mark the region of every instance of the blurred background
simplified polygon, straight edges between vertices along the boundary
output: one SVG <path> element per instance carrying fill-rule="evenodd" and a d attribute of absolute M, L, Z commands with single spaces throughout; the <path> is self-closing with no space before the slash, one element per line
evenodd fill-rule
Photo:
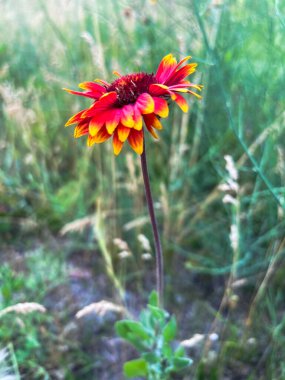
<path fill-rule="evenodd" d="M 155 72 L 162 57 L 171 52 L 179 59 L 190 54 L 199 65 L 192 82 L 204 84 L 202 101 L 191 96 L 189 114 L 182 114 L 174 104 L 157 143 L 148 135 L 147 147 L 150 176 L 165 256 L 165 307 L 177 317 L 179 329 L 178 341 L 182 341 L 194 362 L 192 369 L 177 379 L 217 380 L 285 379 L 285 265 L 284 202 L 285 188 L 285 58 L 285 2 L 277 0 L 156 0 L 48 0 L 0 0 L 0 287 L 0 379 L 11 373 L 17 379 L 122 380 L 122 362 L 137 355 L 116 338 L 113 323 L 120 317 L 112 305 L 124 305 L 136 317 L 155 285 L 153 240 L 145 202 L 139 157 L 126 145 L 119 157 L 114 157 L 110 141 L 87 150 L 85 138 L 74 140 L 72 128 L 62 127 L 72 114 L 90 105 L 90 100 L 72 96 L 62 91 L 62 87 L 76 89 L 78 83 L 98 78 L 113 81 L 113 69 L 123 74 L 139 71 Z M 98 302 L 103 300 L 113 303 L 102 311 Z M 82 308 L 95 302 L 90 311 Z"/>

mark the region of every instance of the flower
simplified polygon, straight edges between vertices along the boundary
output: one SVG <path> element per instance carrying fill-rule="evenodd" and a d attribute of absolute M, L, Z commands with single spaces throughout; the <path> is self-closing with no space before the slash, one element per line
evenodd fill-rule
<path fill-rule="evenodd" d="M 113 73 L 119 77 L 110 84 L 102 80 L 97 79 L 93 82 L 84 82 L 78 85 L 84 92 L 63 89 L 70 93 L 94 99 L 90 108 L 82 110 L 70 118 L 64 126 L 77 124 L 74 131 L 74 138 L 88 135 L 87 146 L 104 142 L 113 136 L 113 146 L 115 155 L 119 154 L 126 139 L 135 152 L 141 155 L 144 148 L 144 125 L 154 138 L 158 138 L 156 131 L 162 129 L 161 118 L 165 118 L 169 115 L 168 101 L 173 100 L 184 112 L 188 112 L 188 105 L 181 93 L 189 93 L 200 98 L 200 96 L 191 89 L 201 90 L 202 86 L 191 83 L 184 79 L 196 70 L 197 63 L 183 64 L 192 57 L 186 57 L 178 63 L 172 54 L 168 54 L 161 61 L 155 74 L 142 72 L 122 76 L 117 72 Z"/>
<path fill-rule="evenodd" d="M 7 307 L 0 311 L 0 317 L 1 317 L 6 314 L 11 312 L 15 312 L 18 314 L 28 314 L 34 312 L 46 313 L 46 309 L 43 305 L 33 302 L 25 302 L 23 303 L 18 303 L 14 305 Z"/>

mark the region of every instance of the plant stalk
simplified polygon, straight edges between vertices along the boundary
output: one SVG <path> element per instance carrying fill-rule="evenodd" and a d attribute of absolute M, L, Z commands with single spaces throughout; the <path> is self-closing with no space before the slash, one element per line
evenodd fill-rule
<path fill-rule="evenodd" d="M 154 208 L 153 200 L 151 192 L 149 177 L 147 165 L 146 154 L 145 141 L 144 146 L 143 152 L 141 156 L 141 165 L 144 183 L 147 204 L 151 222 L 153 233 L 155 245 L 156 263 L 156 283 L 157 291 L 159 299 L 159 304 L 162 308 L 163 304 L 163 290 L 164 286 L 163 281 L 163 255 L 162 250 L 158 228 Z"/>

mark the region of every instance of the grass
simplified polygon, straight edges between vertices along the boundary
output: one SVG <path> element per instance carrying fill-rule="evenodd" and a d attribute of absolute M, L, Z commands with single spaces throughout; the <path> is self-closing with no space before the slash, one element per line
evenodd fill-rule
<path fill-rule="evenodd" d="M 0 130 L 0 189 L 1 279 L 0 304 L 2 309 L 18 302 L 34 301 L 48 305 L 48 313 L 40 317 L 28 316 L 18 336 L 11 331 L 18 317 L 7 315 L 1 327 L 0 345 L 13 344 L 21 375 L 34 379 L 77 379 L 83 376 L 87 379 L 118 379 L 123 358 L 129 352 L 111 345 L 115 333 L 108 324 L 97 331 L 98 338 L 95 343 L 94 328 L 88 321 L 72 330 L 75 312 L 95 299 L 110 298 L 120 302 L 120 294 L 125 293 L 128 307 L 138 313 L 154 283 L 154 262 L 142 260 L 144 251 L 137 237 L 141 233 L 152 239 L 144 198 L 138 158 L 126 147 L 118 158 L 114 157 L 109 142 L 88 151 L 83 140 L 73 140 L 72 129 L 64 129 L 63 125 L 70 115 L 90 103 L 65 94 L 61 87 L 75 88 L 82 81 L 97 78 L 113 79 L 112 72 L 153 71 L 163 56 L 169 52 L 179 56 L 191 54 L 200 67 L 193 81 L 204 84 L 202 102 L 191 99 L 190 114 L 182 115 L 174 106 L 157 143 L 148 138 L 147 144 L 150 175 L 164 247 L 166 267 L 166 306 L 177 315 L 182 339 L 188 339 L 195 333 L 207 334 L 211 330 L 219 335 L 218 342 L 206 342 L 203 347 L 188 348 L 194 359 L 193 369 L 184 379 L 285 379 L 284 356 L 284 209 L 285 182 L 284 171 L 284 103 L 285 68 L 284 64 L 285 8 L 281 1 L 220 0 L 156 1 L 151 0 L 91 2 L 86 0 L 17 1 L 17 8 L 11 2 L 0 0 Z M 231 155 L 238 172 L 238 192 L 220 189 L 230 179 L 224 155 Z M 113 238 L 119 238 L 127 242 L 131 256 L 124 260 L 120 259 Z M 67 223 L 78 220 L 74 230 L 62 237 L 59 232 Z M 75 281 L 66 268 L 71 265 L 84 270 Z M 52 349 L 59 344 L 56 335 L 60 336 L 61 354 L 55 359 Z M 226 194 L 231 195 L 236 202 L 223 203 Z M 92 222 L 95 216 L 100 222 L 100 230 Z M 74 288 L 86 296 L 74 296 Z M 233 227 L 238 240 L 233 244 Z"/>

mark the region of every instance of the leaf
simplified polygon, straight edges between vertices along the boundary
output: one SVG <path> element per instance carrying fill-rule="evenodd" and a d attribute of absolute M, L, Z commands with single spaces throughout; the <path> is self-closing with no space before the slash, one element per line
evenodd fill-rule
<path fill-rule="evenodd" d="M 175 371 L 179 371 L 184 369 L 188 367 L 193 363 L 192 359 L 185 357 L 180 357 L 178 358 L 174 358 L 173 360 L 173 364 Z"/>
<path fill-rule="evenodd" d="M 173 356 L 173 351 L 170 345 L 170 344 L 165 342 L 162 349 L 163 357 L 164 357 L 170 361 L 171 361 L 171 360 Z"/>
<path fill-rule="evenodd" d="M 148 302 L 150 305 L 158 307 L 159 305 L 159 300 L 158 295 L 156 291 L 152 291 L 149 297 L 149 301 Z"/>
<path fill-rule="evenodd" d="M 153 306 L 149 304 L 148 307 L 148 308 L 151 312 L 153 318 L 160 322 L 164 322 L 164 321 L 169 315 L 170 314 L 166 311 L 158 307 L 154 306 Z"/>
<path fill-rule="evenodd" d="M 124 375 L 129 378 L 131 378 L 139 376 L 147 376 L 147 372 L 148 368 L 147 362 L 143 359 L 134 359 L 136 360 L 132 360 L 125 363 L 123 368 L 124 370 Z"/>
<path fill-rule="evenodd" d="M 173 340 L 175 338 L 177 330 L 177 325 L 175 316 L 172 316 L 172 317 L 169 322 L 168 322 L 164 328 L 162 333 L 164 338 L 165 342 L 169 342 Z"/>
<path fill-rule="evenodd" d="M 143 352 L 148 349 L 149 349 L 153 342 L 151 338 L 151 334 L 147 331 L 141 323 L 129 320 L 123 320 L 115 323 L 115 328 L 118 335 L 122 338 L 127 341 L 140 351 Z"/>
<path fill-rule="evenodd" d="M 179 347 L 175 350 L 174 355 L 176 358 L 183 357 L 185 355 L 185 351 L 184 347 L 180 345 L 181 346 L 177 346 Z"/>
<path fill-rule="evenodd" d="M 151 322 L 151 314 L 149 310 L 145 309 L 141 311 L 139 318 L 143 326 L 144 326 L 149 329 L 153 328 L 152 327 Z"/>
<path fill-rule="evenodd" d="M 118 321 L 115 325 L 115 327 L 117 334 L 123 338 L 127 339 L 129 334 L 131 333 L 131 335 L 135 335 L 140 339 L 149 339 L 149 335 L 141 323 L 135 321 L 127 320 L 121 320 L 123 321 Z"/>
<path fill-rule="evenodd" d="M 160 362 L 160 356 L 157 356 L 155 353 L 151 352 L 149 353 L 143 354 L 143 357 L 147 363 L 154 364 Z"/>

